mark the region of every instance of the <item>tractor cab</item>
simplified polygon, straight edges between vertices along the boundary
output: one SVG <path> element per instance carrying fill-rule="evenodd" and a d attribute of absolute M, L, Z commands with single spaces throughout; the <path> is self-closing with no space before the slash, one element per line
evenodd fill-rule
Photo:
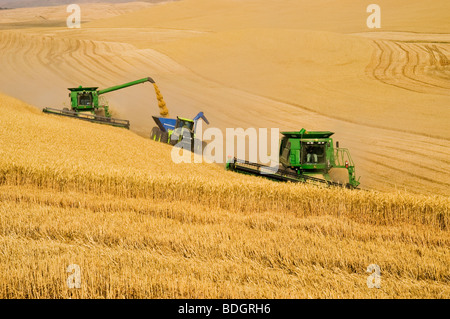
<path fill-rule="evenodd" d="M 189 119 L 181 118 L 177 116 L 177 118 L 175 124 L 175 129 L 169 135 L 169 139 L 172 143 L 173 144 L 183 141 L 187 144 L 185 145 L 191 145 L 193 140 L 195 136 L 194 127 L 194 121 Z"/>
<path fill-rule="evenodd" d="M 177 120 L 175 125 L 175 129 L 179 128 L 183 130 L 183 129 L 187 129 L 189 132 L 193 134 L 194 132 L 194 122 L 193 120 L 177 117 Z"/>

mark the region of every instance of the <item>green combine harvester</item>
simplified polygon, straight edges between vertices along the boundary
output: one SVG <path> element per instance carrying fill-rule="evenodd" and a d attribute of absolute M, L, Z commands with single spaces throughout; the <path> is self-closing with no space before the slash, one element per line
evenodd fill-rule
<path fill-rule="evenodd" d="M 276 171 L 267 166 L 234 158 L 228 158 L 226 166 L 227 170 L 253 175 L 261 176 L 278 181 L 303 182 L 309 182 L 319 184 L 342 186 L 353 189 L 358 187 L 360 183 L 356 178 L 355 170 L 355 166 L 348 149 L 339 148 L 339 143 L 334 147 L 332 138 L 333 132 L 325 131 L 313 131 L 309 132 L 304 129 L 297 132 L 282 132 L 283 137 L 281 138 L 279 152 L 279 159 L 280 165 L 278 171 Z"/>
<path fill-rule="evenodd" d="M 65 108 L 62 110 L 50 108 L 44 108 L 42 112 L 63 116 L 75 118 L 91 122 L 110 125 L 130 129 L 130 122 L 126 120 L 112 118 L 109 109 L 109 105 L 100 105 L 99 97 L 104 94 L 126 88 L 142 83 L 149 82 L 155 85 L 155 90 L 157 88 L 153 79 L 149 77 L 115 86 L 98 91 L 98 87 L 84 87 L 80 86 L 76 88 L 69 88 L 69 96 L 71 100 L 71 109 Z"/>

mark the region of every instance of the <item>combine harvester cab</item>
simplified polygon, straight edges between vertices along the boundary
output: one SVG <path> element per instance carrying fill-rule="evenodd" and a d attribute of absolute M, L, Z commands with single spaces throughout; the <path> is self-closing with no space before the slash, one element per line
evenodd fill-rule
<path fill-rule="evenodd" d="M 202 118 L 208 125 L 209 123 L 203 112 L 199 112 L 194 119 L 189 119 L 178 117 L 175 119 L 152 116 L 157 126 L 153 128 L 150 134 L 150 139 L 164 143 L 175 145 L 179 143 L 186 143 L 183 148 L 190 149 L 197 153 L 201 150 L 195 149 L 196 146 L 204 149 L 206 142 L 199 143 L 195 143 L 195 134 L 198 121 Z"/>
<path fill-rule="evenodd" d="M 359 178 L 356 180 L 355 166 L 348 150 L 338 147 L 338 142 L 335 148 L 331 136 L 335 133 L 327 131 L 314 131 L 309 132 L 304 129 L 297 132 L 282 132 L 283 137 L 281 138 L 279 150 L 279 157 L 280 167 L 276 173 L 268 173 L 268 167 L 260 164 L 244 161 L 234 158 L 227 161 L 226 168 L 229 170 L 254 175 L 264 176 L 271 179 L 280 181 L 303 182 L 311 182 L 321 184 L 345 186 L 348 188 L 356 188 L 360 185 Z"/>

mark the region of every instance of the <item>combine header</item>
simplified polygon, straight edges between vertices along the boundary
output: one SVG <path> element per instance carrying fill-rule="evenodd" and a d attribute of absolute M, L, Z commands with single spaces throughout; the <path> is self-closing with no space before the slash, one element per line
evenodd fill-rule
<path fill-rule="evenodd" d="M 225 167 L 229 170 L 246 174 L 262 176 L 274 180 L 280 181 L 303 182 L 310 182 L 314 183 L 340 186 L 344 186 L 348 188 L 357 188 L 360 183 L 356 178 L 354 163 L 348 150 L 343 148 L 339 148 L 338 141 L 335 148 L 331 137 L 334 133 L 329 131 L 319 132 L 309 132 L 303 129 L 298 132 L 282 132 L 283 137 L 280 142 L 279 155 L 280 166 L 277 172 L 271 171 L 270 167 L 259 164 L 241 160 L 234 158 L 229 158 Z"/>
<path fill-rule="evenodd" d="M 98 87 L 84 87 L 80 86 L 76 88 L 69 88 L 69 96 L 71 100 L 71 109 L 65 108 L 61 110 L 50 108 L 44 108 L 42 112 L 58 115 L 75 118 L 92 122 L 110 125 L 130 129 L 130 124 L 128 120 L 116 119 L 111 117 L 108 105 L 100 105 L 99 96 L 114 91 L 122 89 L 146 82 L 153 83 L 157 97 L 161 115 L 166 116 L 168 113 L 165 103 L 156 84 L 152 78 L 148 77 L 142 79 L 115 86 L 98 91 Z"/>

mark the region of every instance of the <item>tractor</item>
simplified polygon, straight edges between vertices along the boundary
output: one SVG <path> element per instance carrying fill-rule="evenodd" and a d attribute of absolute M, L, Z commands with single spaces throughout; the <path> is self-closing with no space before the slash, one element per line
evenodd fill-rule
<path fill-rule="evenodd" d="M 193 119 L 178 117 L 175 119 L 171 118 L 157 117 L 153 116 L 153 119 L 158 126 L 152 128 L 150 135 L 150 139 L 164 143 L 169 143 L 167 144 L 182 146 L 186 149 L 190 149 L 196 153 L 201 152 L 199 148 L 204 149 L 206 143 L 204 141 L 195 143 L 196 138 L 195 134 L 197 126 L 197 122 L 202 118 L 208 125 L 209 123 L 203 112 L 199 112 Z"/>

